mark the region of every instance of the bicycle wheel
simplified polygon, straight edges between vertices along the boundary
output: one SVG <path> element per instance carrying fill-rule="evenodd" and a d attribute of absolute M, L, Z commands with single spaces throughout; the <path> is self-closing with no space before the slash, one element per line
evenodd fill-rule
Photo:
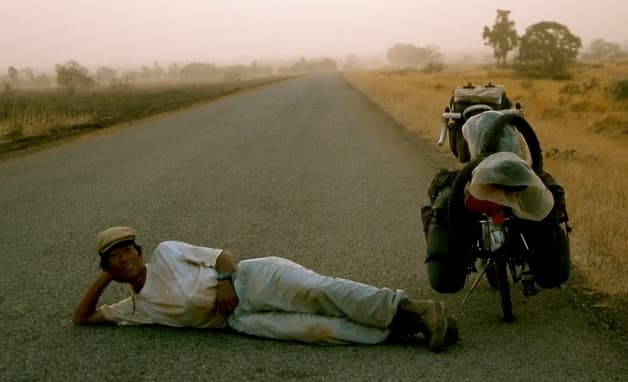
<path fill-rule="evenodd" d="M 485 276 L 491 288 L 496 290 L 499 289 L 499 284 L 496 267 L 494 261 L 490 261 L 492 262 L 489 264 L 485 264 L 486 269 Z"/>
<path fill-rule="evenodd" d="M 469 161 L 470 159 L 470 153 L 468 147 L 468 145 L 461 132 L 457 141 L 456 155 L 458 159 L 461 163 L 465 163 Z"/>
<path fill-rule="evenodd" d="M 500 255 L 494 259 L 496 267 L 497 275 L 497 279 L 499 287 L 500 292 L 500 296 L 503 314 L 503 320 L 506 322 L 512 322 L 513 320 L 512 304 L 510 292 L 510 287 L 508 277 L 507 265 L 505 259 Z"/>
<path fill-rule="evenodd" d="M 523 117 L 513 114 L 504 114 L 496 119 L 486 132 L 482 142 L 480 153 L 481 156 L 487 156 L 498 151 L 499 142 L 504 133 L 507 124 L 514 126 L 519 133 L 523 136 L 530 152 L 531 158 L 531 166 L 535 173 L 540 174 L 543 172 L 543 158 L 541 145 L 535 132 L 531 126 Z"/>

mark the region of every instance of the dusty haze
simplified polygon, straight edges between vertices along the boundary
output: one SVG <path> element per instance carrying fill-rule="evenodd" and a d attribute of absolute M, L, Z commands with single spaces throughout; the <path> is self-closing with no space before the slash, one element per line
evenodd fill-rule
<path fill-rule="evenodd" d="M 438 45 L 444 54 L 466 51 L 486 51 L 481 37 L 483 26 L 492 26 L 498 9 L 512 10 L 511 17 L 520 35 L 530 25 L 543 20 L 556 21 L 565 25 L 587 45 L 592 39 L 601 38 L 624 45 L 628 45 L 628 0 L 449 0 L 176 0 L 0 0 L 0 73 L 5 73 L 9 65 L 45 70 L 72 58 L 86 65 L 133 65 L 153 62 L 198 61 L 218 63 L 250 63 L 253 59 L 266 60 L 279 58 L 376 54 L 383 56 L 386 49 L 398 42 L 411 43 L 419 46 Z"/>

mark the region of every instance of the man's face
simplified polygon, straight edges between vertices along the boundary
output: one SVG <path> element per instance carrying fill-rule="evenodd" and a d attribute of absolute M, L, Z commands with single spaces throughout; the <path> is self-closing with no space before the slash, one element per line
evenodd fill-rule
<path fill-rule="evenodd" d="M 140 255 L 133 244 L 129 242 L 129 244 L 113 249 L 108 256 L 108 261 L 109 265 L 107 271 L 110 273 L 114 280 L 121 282 L 126 282 L 138 276 L 143 271 L 144 265 Z"/>

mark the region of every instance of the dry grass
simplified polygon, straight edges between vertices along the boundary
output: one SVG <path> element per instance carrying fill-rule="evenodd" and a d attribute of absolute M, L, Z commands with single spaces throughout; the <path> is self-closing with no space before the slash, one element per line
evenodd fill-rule
<path fill-rule="evenodd" d="M 604 63 L 580 67 L 571 81 L 529 80 L 517 78 L 507 73 L 484 68 L 450 68 L 444 72 L 428 74 L 420 73 L 351 72 L 345 74 L 347 80 L 407 128 L 435 141 L 439 132 L 439 117 L 455 86 L 469 82 L 483 84 L 489 81 L 505 85 L 510 98 L 523 104 L 526 117 L 537 132 L 545 153 L 545 167 L 566 189 L 568 210 L 573 228 L 571 244 L 573 264 L 586 276 L 589 288 L 611 295 L 628 295 L 628 211 L 627 207 L 628 173 L 628 100 L 613 100 L 606 89 L 612 82 L 628 79 L 628 63 Z M 448 152 L 448 147 L 439 149 Z"/>
<path fill-rule="evenodd" d="M 0 151 L 18 149 L 33 143 L 54 139 L 59 136 L 82 131 L 107 127 L 114 124 L 130 121 L 177 109 L 216 98 L 248 88 L 279 80 L 280 78 L 263 79 L 225 83 L 157 83 L 150 85 L 140 85 L 117 87 L 102 87 L 71 93 L 63 89 L 57 88 L 38 90 L 14 90 L 0 94 Z"/>

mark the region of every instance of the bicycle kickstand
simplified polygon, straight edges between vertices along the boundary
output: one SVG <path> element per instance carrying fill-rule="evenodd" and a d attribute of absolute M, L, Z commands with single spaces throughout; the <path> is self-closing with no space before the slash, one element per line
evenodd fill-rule
<path fill-rule="evenodd" d="M 485 274 L 493 259 L 489 258 L 487 262 L 478 276 L 467 293 L 466 294 L 463 299 L 461 305 L 464 305 L 467 300 L 475 289 L 480 281 L 482 277 Z"/>

